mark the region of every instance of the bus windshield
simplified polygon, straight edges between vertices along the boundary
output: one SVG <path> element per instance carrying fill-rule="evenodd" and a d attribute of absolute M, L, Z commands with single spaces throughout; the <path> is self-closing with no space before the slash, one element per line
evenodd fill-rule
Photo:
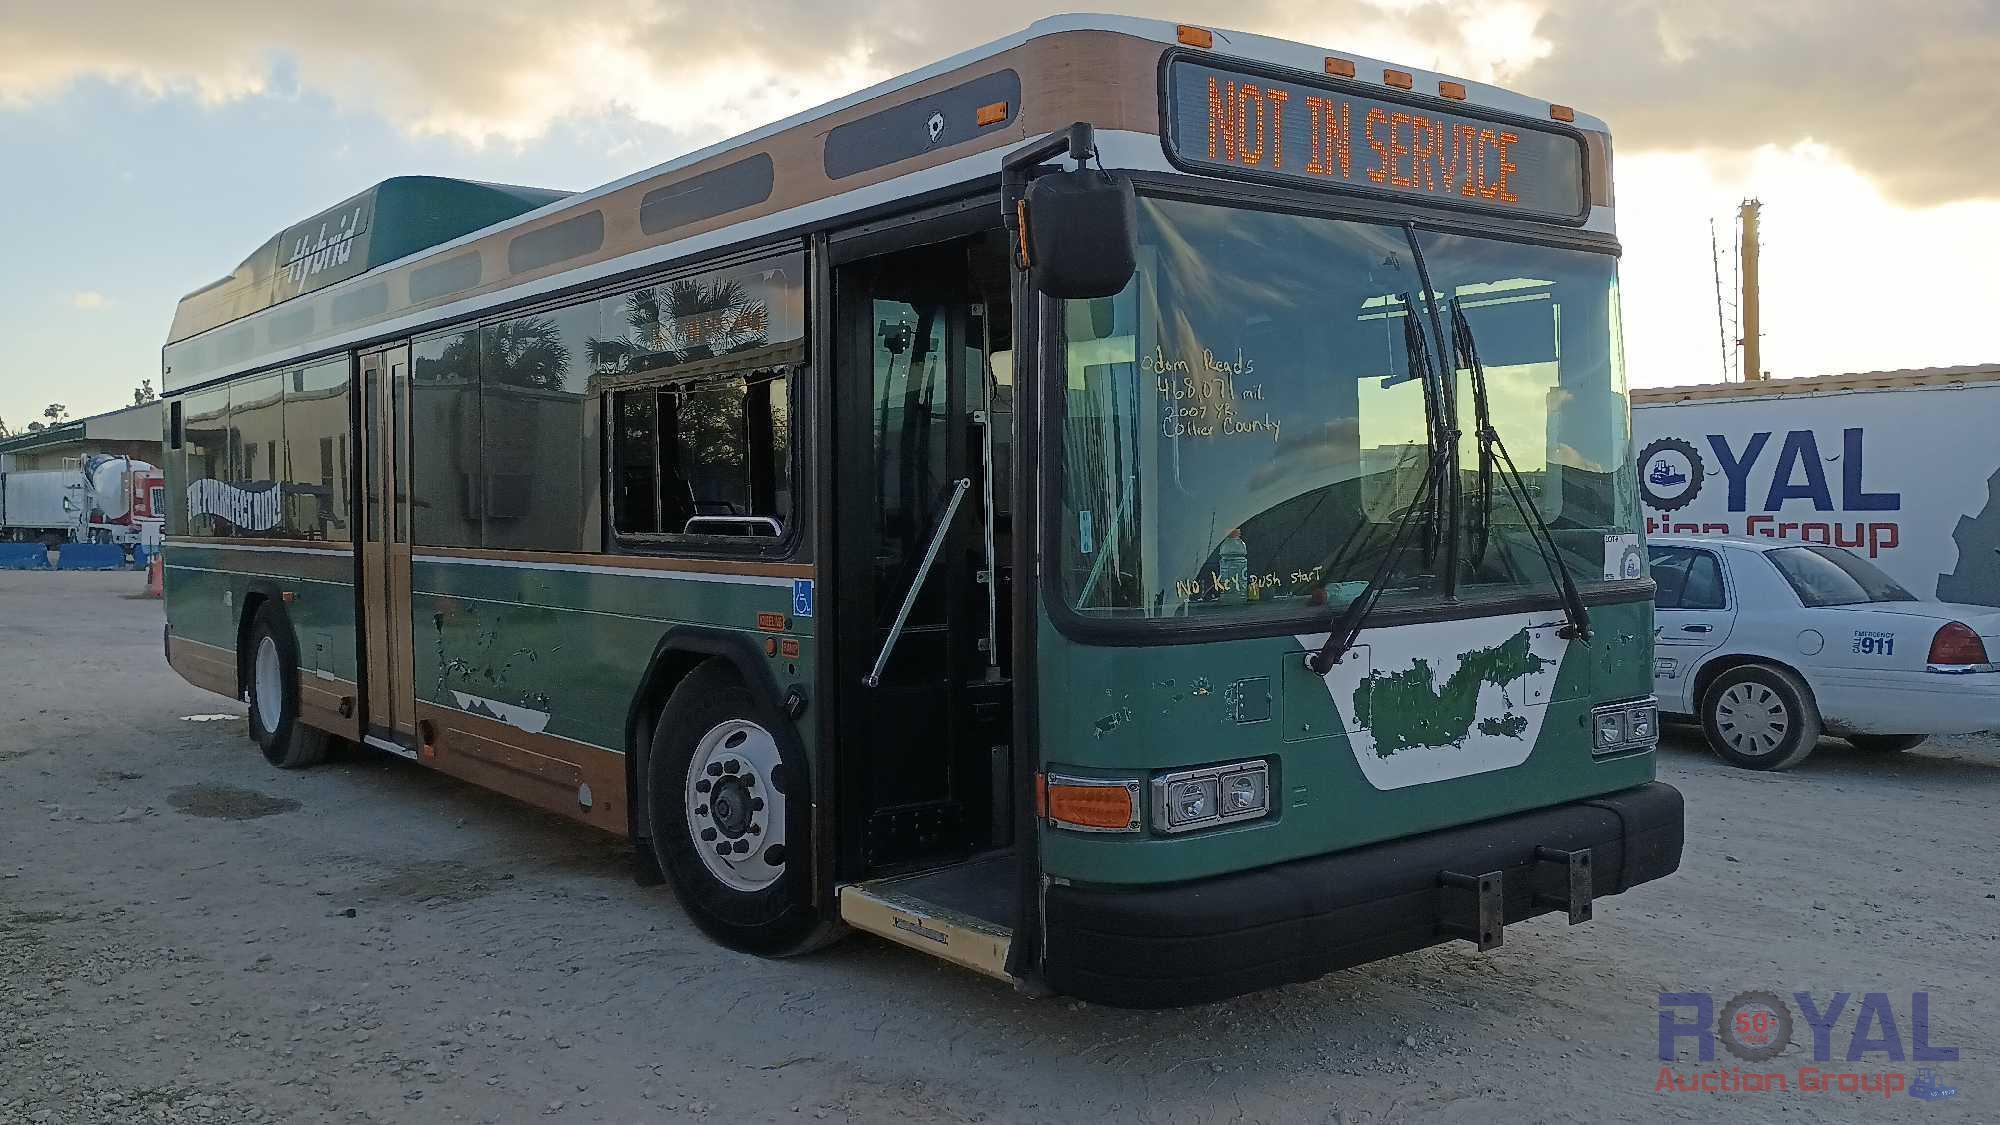
<path fill-rule="evenodd" d="M 1551 527 L 1561 559 L 1579 585 L 1604 581 L 1607 536 L 1637 530 L 1614 260 L 1610 254 L 1419 230 L 1446 340 L 1437 340 L 1404 227 L 1141 197 L 1139 271 L 1118 297 L 1067 303 L 1060 576 L 1069 605 L 1086 614 L 1120 617 L 1320 617 L 1357 596 L 1394 544 L 1399 521 L 1417 520 L 1388 569 L 1382 604 L 1550 591 L 1552 567 L 1537 550 L 1523 507 L 1531 501 Z M 1422 487 L 1431 454 L 1428 421 L 1423 383 L 1427 366 L 1456 381 L 1460 527 L 1445 527 L 1447 507 Z M 1524 496 L 1510 496 L 1500 470 L 1482 475 L 1470 374 L 1449 330 L 1451 300 L 1462 308 L 1484 370 L 1492 422 L 1520 473 Z M 1457 572 L 1447 575 L 1446 535 L 1460 535 Z M 1476 545 L 1466 531 L 1481 511 L 1488 515 Z"/>

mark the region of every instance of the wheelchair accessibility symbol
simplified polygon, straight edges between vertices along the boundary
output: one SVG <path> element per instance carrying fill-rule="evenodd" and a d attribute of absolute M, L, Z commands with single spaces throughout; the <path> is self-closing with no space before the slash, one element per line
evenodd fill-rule
<path fill-rule="evenodd" d="M 814 582 L 810 579 L 795 579 L 793 585 L 793 617 L 809 618 L 814 616 Z"/>

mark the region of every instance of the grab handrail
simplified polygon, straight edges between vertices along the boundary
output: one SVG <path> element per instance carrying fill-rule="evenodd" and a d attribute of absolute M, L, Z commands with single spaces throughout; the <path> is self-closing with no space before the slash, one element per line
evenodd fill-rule
<path fill-rule="evenodd" d="M 955 483 L 953 493 L 939 519 L 929 544 L 871 671 L 863 679 L 863 683 L 871 689 L 879 686 L 881 675 L 904 629 L 910 613 L 941 547 L 944 536 L 965 494 L 971 486 L 971 478 L 960 478 Z"/>

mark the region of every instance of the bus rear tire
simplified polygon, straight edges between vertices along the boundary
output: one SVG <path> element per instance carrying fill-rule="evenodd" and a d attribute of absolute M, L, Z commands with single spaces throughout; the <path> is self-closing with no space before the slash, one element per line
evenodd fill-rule
<path fill-rule="evenodd" d="M 257 608 L 249 638 L 245 676 L 250 705 L 249 730 L 267 761 L 280 769 L 302 769 L 323 761 L 329 744 L 327 734 L 300 721 L 297 646 L 288 618 L 278 606 L 268 602 Z"/>
<path fill-rule="evenodd" d="M 805 766 L 774 732 L 780 722 L 727 662 L 711 660 L 693 670 L 672 692 L 656 724 L 644 775 L 651 845 L 657 862 L 693 921 L 712 939 L 732 949 L 765 956 L 783 956 L 806 952 L 838 936 L 838 927 L 823 921 L 815 902 L 803 854 L 810 849 L 810 811 Z"/>

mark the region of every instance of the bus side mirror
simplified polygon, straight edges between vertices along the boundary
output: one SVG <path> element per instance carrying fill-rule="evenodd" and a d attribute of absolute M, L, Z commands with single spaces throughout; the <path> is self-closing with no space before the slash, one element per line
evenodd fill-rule
<path fill-rule="evenodd" d="M 1021 236 L 1034 289 L 1057 299 L 1088 299 L 1114 296 L 1126 287 L 1136 268 L 1136 197 L 1130 178 L 1098 169 L 1079 168 L 1072 171 L 1047 172 L 1032 181 L 1023 202 L 1024 232 Z"/>

